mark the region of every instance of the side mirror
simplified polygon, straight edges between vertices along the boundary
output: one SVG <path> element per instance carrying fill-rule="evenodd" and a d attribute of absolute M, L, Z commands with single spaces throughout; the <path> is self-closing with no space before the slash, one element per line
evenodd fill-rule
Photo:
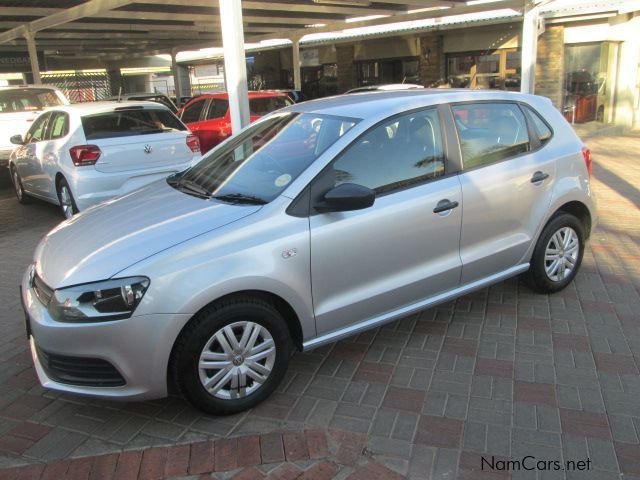
<path fill-rule="evenodd" d="M 24 145 L 24 141 L 22 137 L 22 135 L 18 134 L 10 137 L 10 141 L 12 144 L 19 145 Z"/>
<path fill-rule="evenodd" d="M 375 200 L 375 191 L 361 185 L 349 183 L 344 183 L 328 191 L 324 196 L 324 201 L 319 204 L 315 205 L 315 210 L 322 213 L 327 212 L 337 212 L 358 210 L 367 208 L 373 205 Z"/>

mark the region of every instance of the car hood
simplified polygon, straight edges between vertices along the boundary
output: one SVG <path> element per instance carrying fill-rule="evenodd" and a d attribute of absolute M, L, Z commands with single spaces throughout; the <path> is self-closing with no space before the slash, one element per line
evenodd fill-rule
<path fill-rule="evenodd" d="M 57 288 L 107 279 L 133 264 L 184 241 L 221 227 L 256 212 L 261 206 L 232 205 L 197 198 L 176 190 L 163 180 L 151 184 L 129 194 L 92 207 L 57 226 L 42 239 L 35 252 L 36 272 L 51 288 Z"/>

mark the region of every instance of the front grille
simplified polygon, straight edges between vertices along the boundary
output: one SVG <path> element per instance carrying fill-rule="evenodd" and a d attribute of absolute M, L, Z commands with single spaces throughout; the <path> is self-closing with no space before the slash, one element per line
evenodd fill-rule
<path fill-rule="evenodd" d="M 105 360 L 94 358 L 65 356 L 46 352 L 40 348 L 36 347 L 37 355 L 44 370 L 48 377 L 57 382 L 72 385 L 81 386 L 104 387 L 113 387 L 122 386 L 126 383 L 123 377 L 112 364 Z"/>
<path fill-rule="evenodd" d="M 33 283 L 33 289 L 37 297 L 44 306 L 47 306 L 53 294 L 53 290 L 34 272 Z"/>

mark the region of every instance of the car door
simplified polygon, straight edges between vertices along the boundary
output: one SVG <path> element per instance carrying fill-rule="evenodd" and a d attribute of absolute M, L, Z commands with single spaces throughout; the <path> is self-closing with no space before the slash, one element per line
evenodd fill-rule
<path fill-rule="evenodd" d="M 461 222 L 461 187 L 456 175 L 446 175 L 445 151 L 439 112 L 435 107 L 392 118 L 371 129 L 358 139 L 324 170 L 311 186 L 311 203 L 319 201 L 328 190 L 342 183 L 354 183 L 373 189 L 376 193 L 375 205 L 362 210 L 328 213 L 315 213 L 310 216 L 311 271 L 313 297 L 317 334 L 322 335 L 368 320 L 382 320 L 415 303 L 458 286 L 461 268 L 459 241 Z"/>
<path fill-rule="evenodd" d="M 55 199 L 57 195 L 55 184 L 55 175 L 59 170 L 57 167 L 60 160 L 60 153 L 65 145 L 66 137 L 69 132 L 69 117 L 67 113 L 59 111 L 51 111 L 46 131 L 43 141 L 39 145 L 39 152 L 37 152 L 37 162 L 34 166 L 34 175 L 33 186 L 35 191 L 42 196 Z"/>
<path fill-rule="evenodd" d="M 23 145 L 16 150 L 15 164 L 21 179 L 23 187 L 27 192 L 38 194 L 37 183 L 38 175 L 40 171 L 40 159 L 42 156 L 45 141 L 47 124 L 51 114 L 48 111 L 37 118 L 25 136 Z"/>
<path fill-rule="evenodd" d="M 463 266 L 461 284 L 465 284 L 504 272 L 529 261 L 524 257 L 550 205 L 555 175 L 555 160 L 542 149 L 539 138 L 534 134 L 533 125 L 526 118 L 521 106 L 517 103 L 503 102 L 453 104 L 452 109 L 460 142 L 462 158 L 462 170 L 459 176 L 464 200 L 460 249 Z"/>

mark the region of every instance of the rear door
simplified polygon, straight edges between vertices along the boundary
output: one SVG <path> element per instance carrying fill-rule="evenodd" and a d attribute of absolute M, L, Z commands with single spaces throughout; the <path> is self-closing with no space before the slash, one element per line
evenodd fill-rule
<path fill-rule="evenodd" d="M 193 159 L 195 154 L 187 144 L 188 129 L 170 112 L 164 108 L 122 107 L 112 111 L 83 117 L 82 122 L 87 144 L 97 145 L 101 151 L 101 155 L 95 166 L 96 170 L 107 173 L 140 170 L 181 168 Z"/>
<path fill-rule="evenodd" d="M 524 256 L 532 241 L 550 205 L 555 174 L 555 160 L 546 154 L 531 122 L 526 120 L 524 106 L 508 102 L 459 103 L 452 107 L 461 147 L 463 167 L 459 176 L 464 200 L 460 252 L 463 264 L 462 281 L 463 285 L 504 271 L 528 261 Z"/>
<path fill-rule="evenodd" d="M 69 132 L 69 116 L 66 112 L 58 111 L 52 111 L 48 122 L 44 139 L 37 147 L 37 158 L 38 162 L 34 166 L 35 171 L 34 173 L 33 188 L 40 195 L 53 199 L 57 197 L 55 185 L 55 176 L 59 169 L 57 168 L 60 161 L 60 155 L 64 148 Z"/>

